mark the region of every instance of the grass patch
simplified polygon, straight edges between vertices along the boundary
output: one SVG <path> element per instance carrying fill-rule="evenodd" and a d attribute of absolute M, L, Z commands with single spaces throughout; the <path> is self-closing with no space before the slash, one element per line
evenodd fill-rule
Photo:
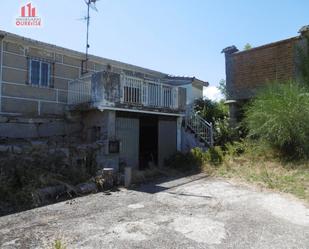
<path fill-rule="evenodd" d="M 309 163 L 307 162 L 300 163 L 284 162 L 278 160 L 260 157 L 258 160 L 254 159 L 248 154 L 244 154 L 237 157 L 233 157 L 227 156 L 223 164 L 218 167 L 213 167 L 206 163 L 204 167 L 205 171 L 215 176 L 219 176 L 229 178 L 235 178 L 264 187 L 295 195 L 296 196 L 309 202 Z"/>

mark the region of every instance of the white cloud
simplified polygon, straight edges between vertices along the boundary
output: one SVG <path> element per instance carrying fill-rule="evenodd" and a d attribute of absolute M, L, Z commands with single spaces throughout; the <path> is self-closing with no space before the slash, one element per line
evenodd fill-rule
<path fill-rule="evenodd" d="M 219 90 L 216 86 L 210 86 L 205 88 L 204 87 L 203 96 L 207 98 L 215 101 L 219 101 L 219 100 L 223 99 L 223 97 Z"/>

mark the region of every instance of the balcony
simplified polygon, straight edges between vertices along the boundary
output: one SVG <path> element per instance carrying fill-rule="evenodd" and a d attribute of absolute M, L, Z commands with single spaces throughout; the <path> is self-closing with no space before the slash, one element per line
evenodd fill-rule
<path fill-rule="evenodd" d="M 164 80 L 154 79 L 132 76 L 111 72 L 103 71 L 69 82 L 68 90 L 68 103 L 71 109 L 88 109 L 92 108 L 105 109 L 112 109 L 136 111 L 162 112 L 165 113 L 183 113 L 185 109 L 186 99 L 186 89 L 181 87 L 172 85 L 169 79 L 169 83 L 165 83 Z"/>

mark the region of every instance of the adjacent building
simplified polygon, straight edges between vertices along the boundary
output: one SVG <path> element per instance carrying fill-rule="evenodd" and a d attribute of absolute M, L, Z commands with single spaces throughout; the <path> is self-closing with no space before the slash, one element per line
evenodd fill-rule
<path fill-rule="evenodd" d="M 275 81 L 282 82 L 297 78 L 299 74 L 297 65 L 298 61 L 298 52 L 297 47 L 303 47 L 305 44 L 305 35 L 308 34 L 309 26 L 304 26 L 299 32 L 299 36 L 294 37 L 257 47 L 248 50 L 240 51 L 234 46 L 227 47 L 221 51 L 225 54 L 226 68 L 226 85 L 228 94 L 226 103 L 229 104 L 231 121 L 234 123 L 240 120 L 242 115 L 241 108 L 246 102 L 255 96 L 258 90 Z"/>

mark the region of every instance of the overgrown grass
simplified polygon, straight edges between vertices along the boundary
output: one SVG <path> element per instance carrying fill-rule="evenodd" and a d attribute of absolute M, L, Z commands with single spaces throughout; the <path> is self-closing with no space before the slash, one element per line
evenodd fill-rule
<path fill-rule="evenodd" d="M 262 160 L 258 161 L 253 161 L 245 155 L 243 155 L 238 158 L 230 159 L 226 161 L 219 167 L 212 171 L 213 175 L 231 178 L 236 178 L 268 188 L 281 191 L 282 192 L 290 193 L 309 202 L 309 164 L 306 163 L 299 165 L 287 164 L 277 161 Z"/>
<path fill-rule="evenodd" d="M 281 157 L 289 158 L 295 160 L 308 158 L 309 152 L 309 104 L 308 89 L 296 82 L 288 82 L 283 84 L 275 83 L 271 84 L 265 89 L 258 93 L 257 97 L 252 102 L 247 109 L 245 113 L 245 123 L 248 128 L 250 137 L 265 141 L 275 149 L 281 152 Z"/>
<path fill-rule="evenodd" d="M 214 176 L 218 176 L 237 179 L 241 180 L 267 188 L 283 192 L 292 194 L 309 202 L 309 161 L 299 162 L 288 162 L 280 160 L 276 155 L 276 151 L 271 150 L 264 145 L 258 144 L 251 144 L 247 142 L 231 145 L 229 151 L 226 151 L 225 157 L 223 162 L 220 166 L 214 167 L 208 162 L 205 162 L 203 169 L 208 173 Z"/>
<path fill-rule="evenodd" d="M 194 173 L 203 171 L 211 176 L 216 176 L 236 179 L 271 189 L 292 194 L 309 202 L 309 161 L 283 161 L 280 156 L 280 151 L 274 150 L 266 141 L 265 143 L 247 139 L 243 141 L 225 144 L 225 151 L 217 146 L 210 149 L 206 152 L 201 151 L 198 147 L 190 151 L 192 152 L 182 154 L 178 153 L 171 157 L 167 162 L 167 166 L 181 172 Z"/>

